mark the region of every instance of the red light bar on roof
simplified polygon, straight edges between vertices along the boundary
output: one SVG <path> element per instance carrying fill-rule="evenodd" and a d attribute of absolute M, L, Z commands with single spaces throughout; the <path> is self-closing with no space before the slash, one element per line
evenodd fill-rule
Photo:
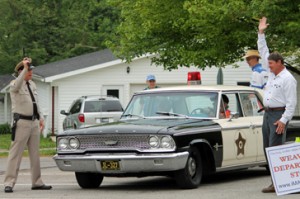
<path fill-rule="evenodd" d="M 188 72 L 188 76 L 187 81 L 188 85 L 192 85 L 201 84 L 201 77 L 200 72 Z"/>

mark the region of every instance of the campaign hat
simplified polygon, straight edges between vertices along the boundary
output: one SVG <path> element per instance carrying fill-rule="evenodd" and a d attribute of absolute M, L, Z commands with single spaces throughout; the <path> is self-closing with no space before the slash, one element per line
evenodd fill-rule
<path fill-rule="evenodd" d="M 15 68 L 15 72 L 17 72 L 22 69 L 24 68 L 23 61 L 22 61 L 18 63 Z M 28 57 L 27 57 L 22 60 L 27 59 L 28 60 L 30 64 L 29 69 L 30 70 L 31 70 L 35 67 L 32 65 L 32 59 Z"/>

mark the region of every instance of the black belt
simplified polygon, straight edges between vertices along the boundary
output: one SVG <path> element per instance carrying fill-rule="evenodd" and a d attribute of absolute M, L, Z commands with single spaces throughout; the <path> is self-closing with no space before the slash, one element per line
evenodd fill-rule
<path fill-rule="evenodd" d="M 285 110 L 286 107 L 264 107 L 259 110 L 257 111 L 259 112 L 263 111 L 263 110 L 267 112 L 272 111 L 281 111 Z"/>
<path fill-rule="evenodd" d="M 30 116 L 23 115 L 16 113 L 14 113 L 14 118 L 16 118 L 21 119 L 35 121 L 33 120 L 39 119 L 39 116 L 34 115 Z"/>

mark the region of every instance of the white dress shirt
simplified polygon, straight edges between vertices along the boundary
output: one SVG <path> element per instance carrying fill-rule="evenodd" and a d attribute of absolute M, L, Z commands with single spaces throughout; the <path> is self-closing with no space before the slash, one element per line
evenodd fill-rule
<path fill-rule="evenodd" d="M 269 75 L 267 83 L 264 90 L 264 96 L 263 98 L 264 106 L 272 108 L 279 107 L 285 107 L 285 110 L 280 120 L 282 122 L 286 124 L 288 121 L 292 119 L 296 107 L 297 101 L 297 82 L 290 72 L 285 68 L 280 73 L 276 75 L 270 71 L 268 67 Z M 258 40 L 257 42 L 258 46 L 258 50 L 266 66 L 268 65 L 269 49 L 268 49 L 264 34 L 258 34 Z"/>

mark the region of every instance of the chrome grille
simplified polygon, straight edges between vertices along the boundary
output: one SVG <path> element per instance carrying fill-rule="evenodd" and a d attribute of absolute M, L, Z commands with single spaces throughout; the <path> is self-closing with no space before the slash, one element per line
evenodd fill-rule
<path fill-rule="evenodd" d="M 116 149 L 141 150 L 145 150 L 150 149 L 150 145 L 148 143 L 148 135 L 121 135 L 117 134 L 111 135 L 112 134 L 108 135 L 85 135 L 75 136 L 79 139 L 80 143 L 80 147 L 79 150 L 87 150 L 108 149 Z"/>

